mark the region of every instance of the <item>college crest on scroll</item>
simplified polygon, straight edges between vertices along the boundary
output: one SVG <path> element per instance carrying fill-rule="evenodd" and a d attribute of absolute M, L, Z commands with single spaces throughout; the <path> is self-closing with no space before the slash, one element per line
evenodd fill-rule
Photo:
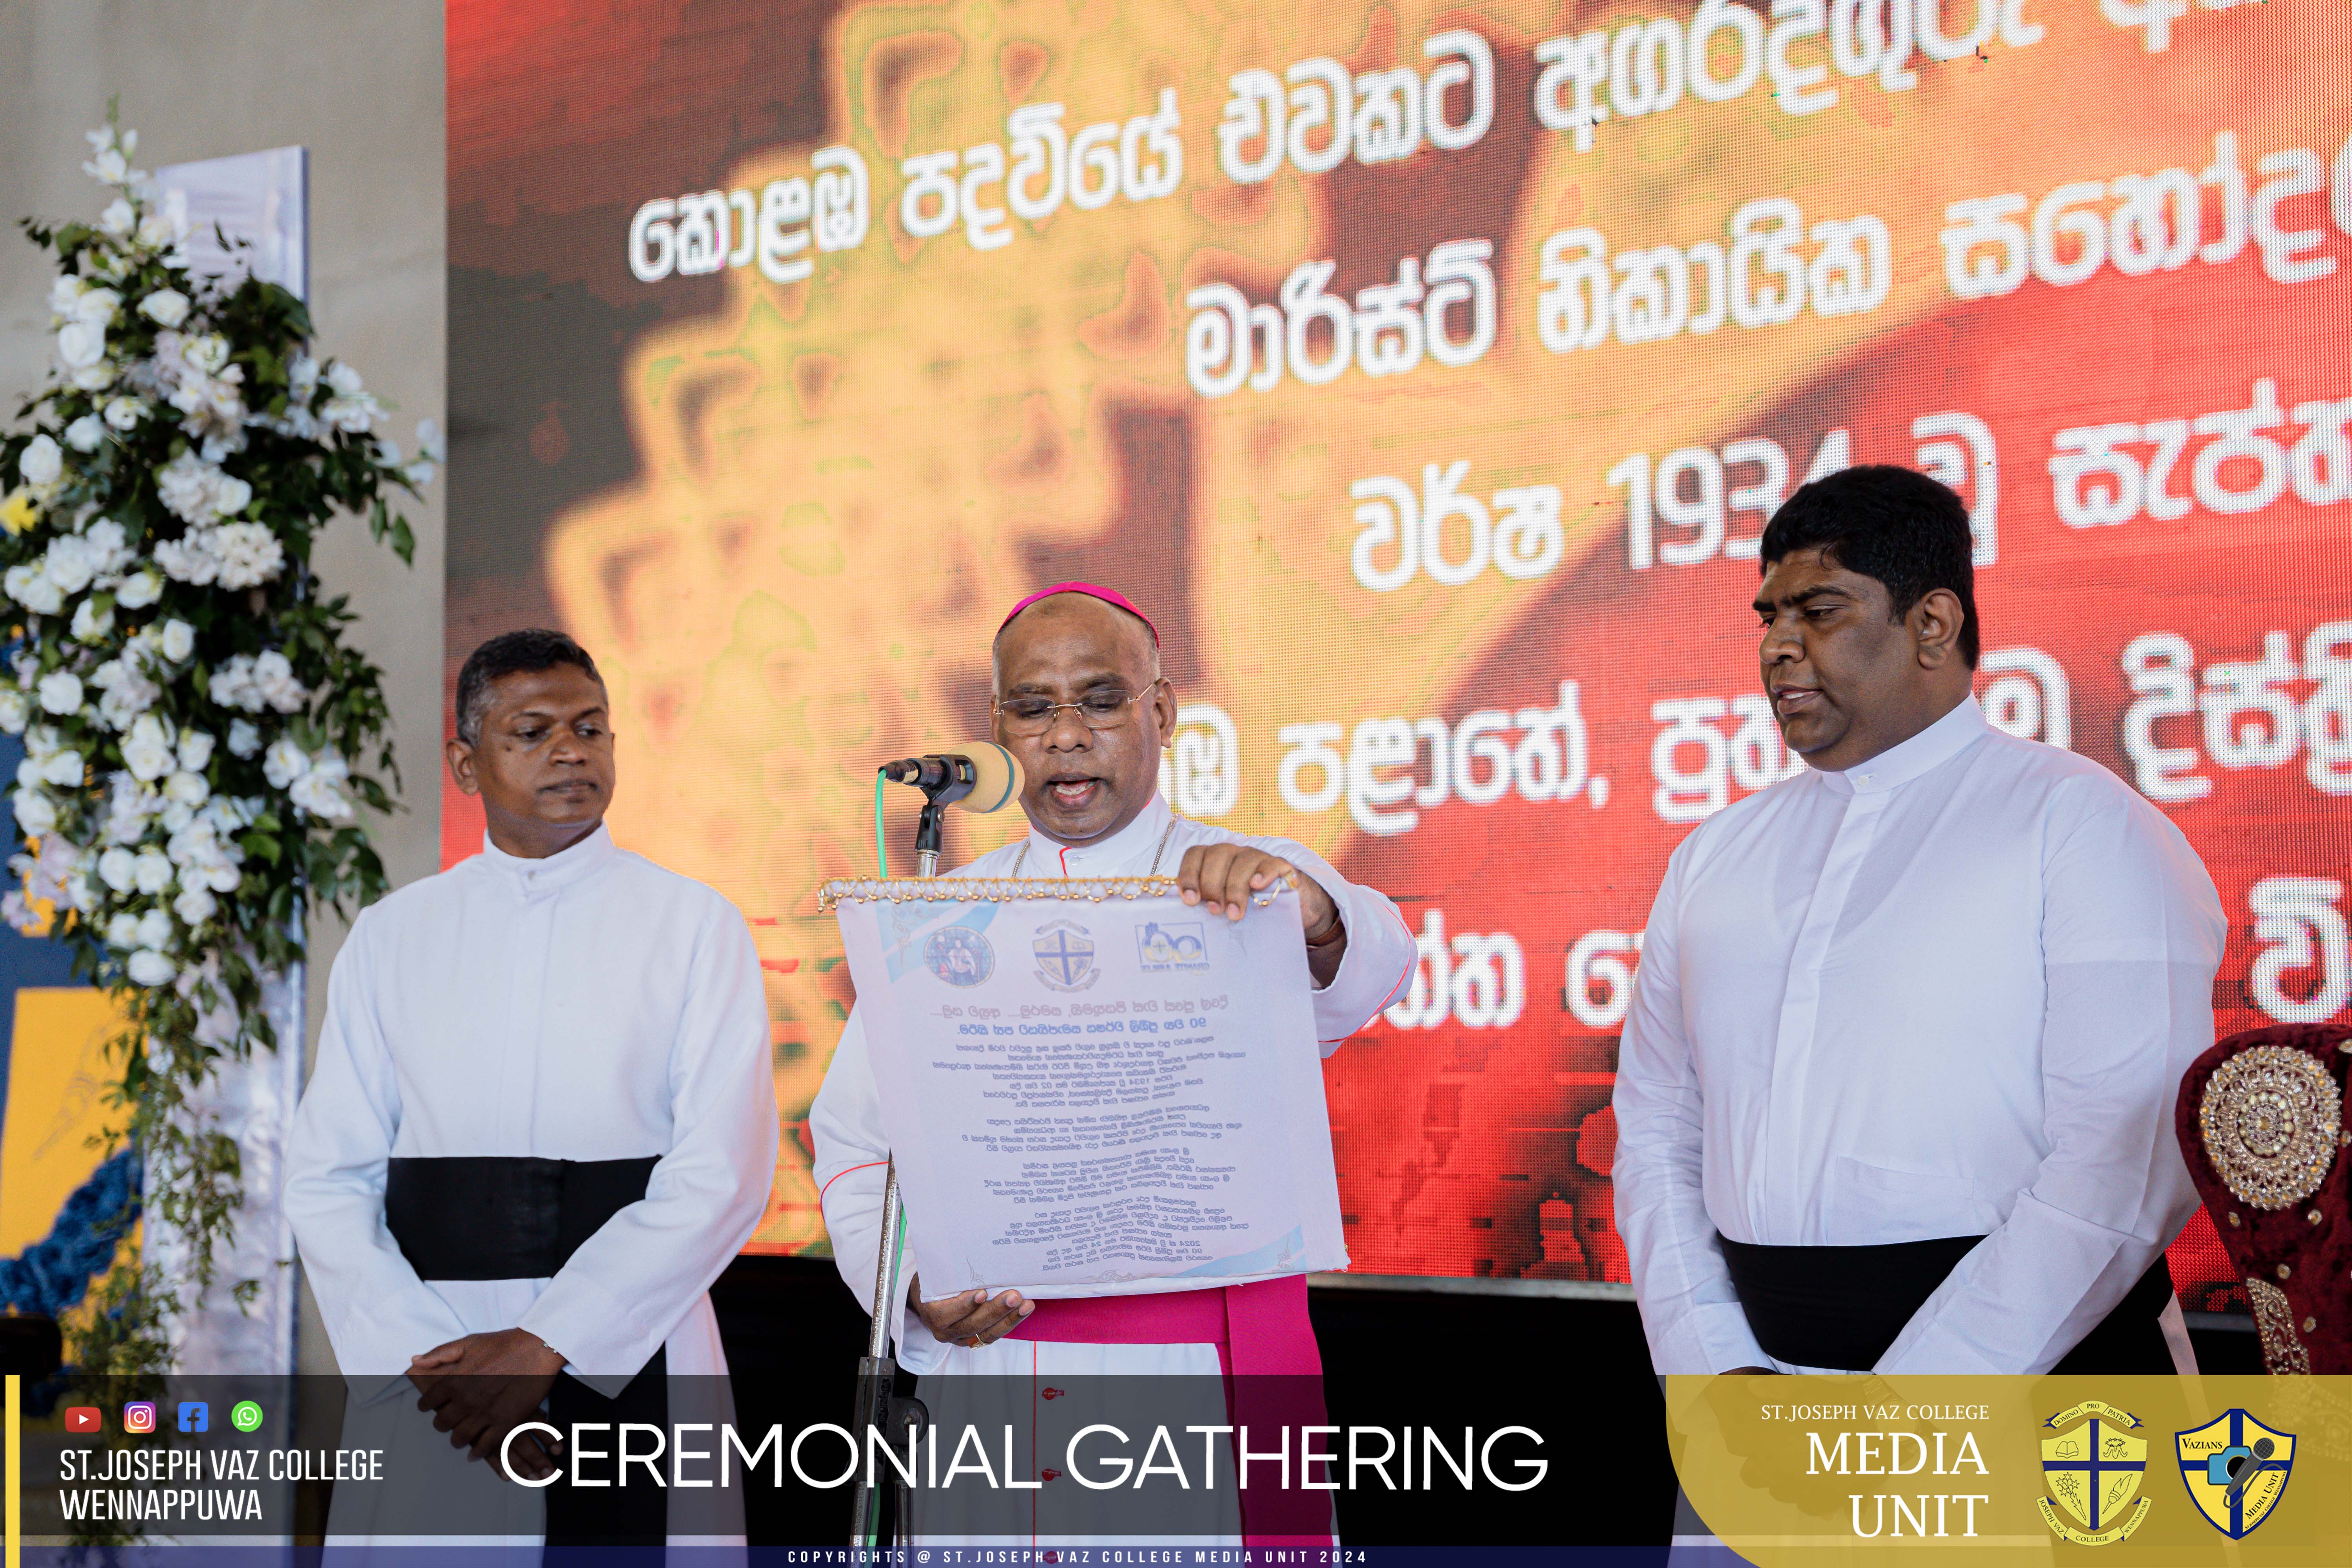
<path fill-rule="evenodd" d="M 1039 927 L 1031 948 L 1038 964 L 1035 976 L 1052 990 L 1068 992 L 1089 989 L 1101 975 L 1096 964 L 1096 944 L 1088 929 L 1069 921 L 1056 920 Z"/>
<path fill-rule="evenodd" d="M 2294 1458 L 2295 1436 L 2271 1429 L 2243 1410 L 2232 1408 L 2205 1426 L 2176 1434 L 2176 1447 L 2188 1493 L 2204 1518 L 2233 1541 L 2244 1538 L 2268 1517 L 2283 1495 Z"/>
<path fill-rule="evenodd" d="M 2105 1545 L 2126 1539 L 2142 1524 L 2151 1502 L 2141 1491 L 2147 1468 L 2147 1443 L 2139 1420 L 2122 1409 L 2092 1399 L 2061 1411 L 2045 1422 L 2040 1447 L 2046 1494 L 2038 1502 L 2044 1520 L 2059 1536 L 2081 1545 Z"/>

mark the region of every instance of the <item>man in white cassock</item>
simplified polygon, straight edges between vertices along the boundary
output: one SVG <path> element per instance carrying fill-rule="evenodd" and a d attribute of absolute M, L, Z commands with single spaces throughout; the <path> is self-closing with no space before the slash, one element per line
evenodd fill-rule
<path fill-rule="evenodd" d="M 334 964 L 317 1064 L 295 1119 L 284 1201 L 351 1399 L 343 1444 L 387 1448 L 383 1486 L 338 1485 L 329 1528 L 337 1541 L 646 1542 L 740 1539 L 740 1493 L 657 1489 L 639 1466 L 626 1489 L 535 1489 L 509 1477 L 546 1479 L 566 1456 L 560 1440 L 521 1424 L 729 1418 L 725 1360 L 707 1289 L 754 1228 L 770 1193 L 778 1136 L 766 1006 L 755 948 L 741 916 L 720 894 L 615 847 L 603 823 L 616 775 L 606 695 L 591 658 L 562 633 L 530 630 L 486 642 L 463 667 L 448 762 L 459 787 L 482 798 L 488 828 L 482 854 L 396 892 L 360 915 Z"/>
<path fill-rule="evenodd" d="M 1249 837 L 1176 816 L 1156 790 L 1159 757 L 1176 730 L 1177 700 L 1160 668 L 1157 630 L 1128 599 L 1108 588 L 1064 583 L 1023 601 L 1001 626 L 993 649 L 995 738 L 1021 762 L 1029 834 L 954 874 L 995 879 L 1172 875 L 1187 902 L 1235 921 L 1251 910 L 1250 894 L 1297 870 L 1319 1047 L 1327 1057 L 1402 992 L 1417 956 L 1414 941 L 1388 897 L 1345 881 L 1325 859 L 1289 839 Z M 1026 1300 L 1016 1289 L 925 1300 L 919 1277 L 888 1310 L 900 1365 L 923 1374 L 1071 1378 L 1105 1374 L 1192 1374 L 1212 1389 L 1221 1373 L 1272 1381 L 1320 1374 L 1301 1275 L 1246 1277 L 1223 1290 L 1176 1279 L 1141 1279 L 1075 1300 Z M 888 1146 L 860 1015 L 853 1009 L 809 1118 L 824 1215 L 842 1276 L 864 1309 L 872 1309 Z M 1230 1469 L 1180 1531 L 1192 1538 L 1268 1541 L 1270 1532 L 1237 1517 Z M 1003 1537 L 976 1512 L 957 1513 L 950 1492 L 915 1499 L 915 1524 L 925 1539 Z M 1058 1447 L 1042 1446 L 1037 1480 L 1078 1503 Z M 1202 1486 L 1202 1451 L 1190 1448 L 1193 1487 Z M 1271 1484 L 1270 1468 L 1253 1472 L 1254 1489 Z M 1024 1394 L 1018 1416 L 1025 1427 L 1033 1403 Z M 1214 1408 L 1192 1419 L 1217 1422 Z"/>
<path fill-rule="evenodd" d="M 1838 1370 L 1940 1373 L 2137 1373 L 2194 1369 L 2163 1255 L 2197 1205 L 2172 1130 L 2175 1086 L 2212 1037 L 2211 987 L 2226 929 L 2212 883 L 2179 830 L 2098 763 L 1990 729 L 1970 691 L 1979 647 L 1968 516 L 1949 489 L 1907 469 L 1865 467 L 1806 485 L 1773 517 L 1761 540 L 1761 675 L 1784 736 L 1810 769 L 1709 817 L 1674 853 L 1647 928 L 1614 1089 L 1616 1211 L 1655 1369 L 1662 1373 Z"/>

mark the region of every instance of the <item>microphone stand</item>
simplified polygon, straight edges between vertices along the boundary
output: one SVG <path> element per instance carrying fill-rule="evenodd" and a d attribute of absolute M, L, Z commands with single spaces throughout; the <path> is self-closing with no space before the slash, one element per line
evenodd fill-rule
<path fill-rule="evenodd" d="M 898 1364 L 889 1352 L 889 1331 L 899 1296 L 899 1268 L 904 1243 L 905 1215 L 893 1159 L 886 1169 L 873 1311 L 867 1351 L 859 1363 L 856 1414 L 851 1428 L 863 1447 L 853 1492 L 854 1524 L 850 1544 L 855 1551 L 879 1548 L 883 1536 L 885 1510 L 890 1513 L 893 1538 L 903 1546 L 911 1539 L 905 1486 L 886 1471 L 877 1476 L 871 1467 L 870 1431 L 906 1435 L 910 1443 L 928 1423 L 928 1412 L 919 1399 L 895 1394 Z M 971 793 L 973 780 L 967 775 L 952 774 L 935 784 L 922 786 L 926 800 L 919 816 L 916 839 L 919 879 L 935 879 L 941 850 L 944 807 Z"/>

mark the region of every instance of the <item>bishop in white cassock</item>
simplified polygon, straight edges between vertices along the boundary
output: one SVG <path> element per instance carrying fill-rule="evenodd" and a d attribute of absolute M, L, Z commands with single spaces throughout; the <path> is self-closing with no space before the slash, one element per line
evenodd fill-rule
<path fill-rule="evenodd" d="M 296 1117 L 284 1198 L 338 1363 L 352 1385 L 352 1421 L 392 1447 L 384 1489 L 337 1488 L 331 1527 L 338 1536 L 420 1536 L 420 1504 L 439 1533 L 535 1537 L 544 1495 L 496 1475 L 498 1440 L 520 1419 L 544 1419 L 534 1394 L 518 1410 L 444 1409 L 489 1463 L 474 1463 L 415 1411 L 420 1387 L 463 1394 L 509 1384 L 546 1393 L 559 1367 L 601 1395 L 615 1396 L 652 1362 L 688 1398 L 708 1402 L 727 1366 L 707 1289 L 758 1223 L 772 1183 L 777 1139 L 767 1012 L 755 949 L 740 914 L 717 892 L 616 847 L 601 821 L 613 771 L 602 684 L 575 646 L 507 647 L 487 644 L 488 678 L 460 683 L 460 782 L 481 788 L 490 826 L 481 854 L 394 893 L 360 916 L 334 964 L 317 1065 Z M 740 1532 L 740 1497 L 720 1503 L 673 1534 L 724 1538 Z"/>
<path fill-rule="evenodd" d="M 1967 518 L 1949 490 L 1901 469 L 1855 469 L 1799 490 L 1763 535 L 1762 670 L 1784 733 L 1811 768 L 1706 820 L 1674 853 L 1647 928 L 1618 1068 L 1617 1212 L 1655 1369 L 1662 1373 L 1836 1370 L 1984 1373 L 2170 1372 L 2188 1348 L 2161 1257 L 2197 1203 L 2171 1131 L 2174 1087 L 2212 1037 L 2211 987 L 2225 926 L 2210 880 L 2179 829 L 2109 771 L 2066 751 L 1992 730 L 1969 690 L 1977 648 Z"/>
<path fill-rule="evenodd" d="M 1327 1057 L 1402 992 L 1416 959 L 1415 942 L 1390 899 L 1348 882 L 1322 858 L 1289 839 L 1254 837 L 1176 816 L 1156 790 L 1158 756 L 1174 725 L 1175 702 L 1160 670 L 1157 632 L 1131 604 L 1111 590 L 1067 583 L 1030 597 L 1006 617 L 996 646 L 997 738 L 1022 762 L 1029 833 L 954 874 L 994 879 L 1171 875 L 1210 912 L 1243 919 L 1249 895 L 1288 867 L 1299 872 L 1318 1034 Z M 917 1280 L 903 1302 L 887 1304 L 900 1364 L 920 1373 L 1076 1376 L 1111 1373 L 1319 1373 L 1299 1277 L 1239 1279 L 1235 1291 L 1201 1290 L 1197 1281 L 1140 1279 L 1076 1300 L 1024 1301 L 1016 1290 L 925 1301 Z M 824 1216 L 842 1277 L 863 1309 L 872 1309 L 888 1147 L 860 1016 L 853 1009 L 809 1119 Z M 1119 1311 L 1115 1298 L 1148 1298 L 1154 1312 Z M 1186 1531 L 1238 1538 L 1227 1526 Z M 1224 1507 L 1233 1502 L 1230 1473 L 1223 1479 Z"/>

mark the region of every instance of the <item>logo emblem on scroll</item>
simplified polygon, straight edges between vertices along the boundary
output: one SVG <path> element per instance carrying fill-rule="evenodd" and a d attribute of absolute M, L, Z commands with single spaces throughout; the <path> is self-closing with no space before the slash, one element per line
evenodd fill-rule
<path fill-rule="evenodd" d="M 2242 1539 L 2268 1517 L 2283 1493 L 2294 1458 L 2295 1436 L 2271 1429 L 2242 1409 L 2232 1408 L 2205 1426 L 2176 1434 L 2177 1451 L 2189 1496 L 2207 1520 L 2232 1540 Z"/>
<path fill-rule="evenodd" d="M 925 945 L 925 965 L 940 980 L 956 987 L 971 987 L 984 982 L 993 971 L 994 959 L 992 947 L 982 934 L 968 926 L 950 925 L 932 934 Z"/>
<path fill-rule="evenodd" d="M 1056 920 L 1040 927 L 1032 945 L 1037 963 L 1036 977 L 1053 990 L 1072 992 L 1088 989 L 1100 976 L 1095 963 L 1096 944 L 1088 930 L 1071 921 Z"/>
<path fill-rule="evenodd" d="M 1139 966 L 1144 973 L 1204 972 L 1210 967 L 1205 955 L 1204 928 L 1202 922 L 1171 922 L 1147 921 L 1136 931 Z"/>
<path fill-rule="evenodd" d="M 2137 1416 L 2093 1399 L 2057 1413 L 2045 1423 L 2040 1446 L 2046 1492 L 2038 1504 L 2044 1520 L 2058 1535 L 2081 1545 L 2104 1545 L 2126 1539 L 2143 1522 L 2151 1501 L 2140 1493 L 2147 1468 L 2147 1443 Z"/>

